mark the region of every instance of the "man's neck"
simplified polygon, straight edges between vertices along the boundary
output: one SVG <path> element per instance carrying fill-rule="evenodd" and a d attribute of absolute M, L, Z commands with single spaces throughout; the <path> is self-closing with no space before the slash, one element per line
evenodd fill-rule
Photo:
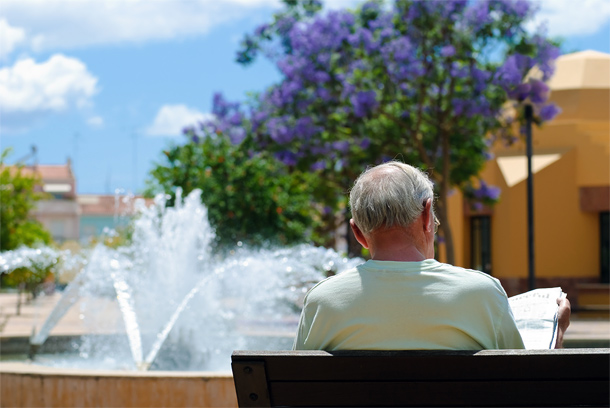
<path fill-rule="evenodd" d="M 421 245 L 413 241 L 412 235 L 404 229 L 397 228 L 376 233 L 370 237 L 369 248 L 372 260 L 385 261 L 410 262 L 419 262 L 427 259 Z"/>

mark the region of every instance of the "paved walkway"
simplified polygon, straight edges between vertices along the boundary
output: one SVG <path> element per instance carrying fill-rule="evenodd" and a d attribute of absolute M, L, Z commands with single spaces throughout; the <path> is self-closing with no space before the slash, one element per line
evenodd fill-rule
<path fill-rule="evenodd" d="M 72 305 L 51 332 L 51 335 L 81 335 L 93 332 L 100 333 L 111 333 L 124 331 L 123 321 L 116 300 L 107 298 L 87 299 L 86 303 L 79 301 Z M 31 301 L 21 303 L 20 315 L 16 315 L 17 294 L 11 293 L 0 294 L 0 337 L 29 337 L 34 329 L 39 330 L 45 320 L 61 297 L 61 293 L 55 293 L 49 296 L 42 295 Z M 84 318 L 84 314 L 96 314 L 95 328 L 89 327 Z"/>
<path fill-rule="evenodd" d="M 97 314 L 95 330 L 96 333 L 106 333 L 123 332 L 124 328 L 121 315 L 116 300 L 107 298 L 87 299 L 87 303 L 77 302 L 72 306 L 51 332 L 52 335 L 79 335 L 89 333 L 94 329 L 87 326 L 83 315 L 93 313 Z M 22 304 L 20 316 L 16 315 L 17 294 L 0 294 L 0 337 L 30 337 L 35 326 L 37 331 L 60 298 L 60 294 L 56 293 L 50 296 L 42 295 L 33 301 Z M 610 319 L 585 319 L 573 314 L 571 324 L 566 334 L 566 340 L 610 340 Z"/>

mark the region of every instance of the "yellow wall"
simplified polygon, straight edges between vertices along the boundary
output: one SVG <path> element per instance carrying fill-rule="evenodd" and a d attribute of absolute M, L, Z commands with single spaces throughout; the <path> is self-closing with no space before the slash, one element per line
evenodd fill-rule
<path fill-rule="evenodd" d="M 561 153 L 560 159 L 537 172 L 534 176 L 535 266 L 537 277 L 546 278 L 560 277 L 579 278 L 594 278 L 599 276 L 600 263 L 600 230 L 598 213 L 582 211 L 580 207 L 580 187 L 610 186 L 610 91 L 606 89 L 557 90 L 550 99 L 564 110 L 555 120 L 541 128 L 534 127 L 533 134 L 534 154 Z M 526 179 L 511 187 L 507 186 L 496 160 L 490 160 L 480 177 L 489 184 L 502 188 L 501 201 L 492 209 L 492 275 L 502 278 L 527 278 L 527 232 Z M 461 194 L 456 194 L 449 199 L 450 219 L 456 245 L 456 264 L 470 268 L 470 242 L 469 219 Z M 498 157 L 509 155 L 525 155 L 525 143 L 520 141 L 511 147 L 496 146 L 495 152 Z"/>
<path fill-rule="evenodd" d="M 574 170 L 576 166 L 576 150 L 571 150 L 563 155 L 561 159 L 538 172 L 534 176 L 534 212 L 535 268 L 537 277 L 596 277 L 599 273 L 599 237 L 598 214 L 581 212 L 579 202 L 579 191 L 576 184 L 576 176 Z M 492 221 L 492 253 L 493 275 L 499 277 L 527 277 L 527 227 L 526 182 L 525 180 L 510 188 L 503 182 L 501 202 L 495 206 Z"/>

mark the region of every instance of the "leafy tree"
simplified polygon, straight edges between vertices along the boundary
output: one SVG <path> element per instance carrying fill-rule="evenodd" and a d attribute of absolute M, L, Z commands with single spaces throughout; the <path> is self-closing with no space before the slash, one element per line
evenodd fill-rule
<path fill-rule="evenodd" d="M 398 0 L 390 6 L 380 1 L 369 1 L 354 11 L 332 11 L 321 13 L 321 2 L 314 0 L 284 0 L 285 9 L 244 39 L 236 61 L 247 65 L 261 52 L 274 61 L 283 75 L 282 80 L 261 94 L 249 117 L 233 117 L 218 125 L 235 134 L 250 126 L 259 150 L 269 150 L 291 169 L 319 172 L 328 185 L 341 186 L 336 190 L 344 192 L 366 165 L 397 158 L 427 170 L 437 189 L 437 210 L 449 262 L 454 262 L 452 234 L 448 223 L 447 198 L 451 188 L 472 189 L 495 140 L 513 143 L 519 136 L 524 103 L 533 104 L 538 125 L 553 118 L 560 110 L 547 102 L 549 89 L 545 82 L 552 74 L 559 49 L 540 32 L 530 34 L 525 28 L 535 11 L 529 1 L 521 0 L 473 1 L 420 1 Z M 488 200 L 497 199 L 497 191 L 485 185 L 483 191 L 472 194 L 478 197 L 490 193 Z M 331 201 L 338 199 L 333 194 L 324 196 Z M 530 75 L 536 65 L 537 76 Z"/>
<path fill-rule="evenodd" d="M 36 205 L 36 201 L 44 198 L 46 194 L 36 191 L 35 187 L 41 183 L 38 176 L 34 174 L 24 174 L 21 166 L 6 166 L 5 161 L 12 151 L 5 148 L 0 157 L 0 251 L 16 249 L 21 246 L 32 246 L 38 244 L 48 244 L 52 241 L 49 232 L 36 220 L 31 217 L 30 213 Z"/>
<path fill-rule="evenodd" d="M 210 222 L 216 231 L 218 248 L 231 247 L 237 242 L 253 245 L 261 245 L 267 243 L 290 244 L 310 239 L 319 216 L 317 209 L 310 204 L 314 184 L 312 175 L 297 172 L 288 175 L 284 166 L 268 154 L 254 151 L 250 148 L 253 140 L 242 135 L 228 135 L 218 130 L 196 134 L 194 129 L 186 129 L 185 133 L 191 138 L 187 143 L 165 150 L 165 163 L 159 164 L 152 170 L 147 194 L 152 195 L 161 191 L 171 195 L 170 206 L 175 198 L 176 190 L 179 186 L 185 195 L 196 189 L 203 190 L 202 201 L 206 205 Z M 225 102 L 217 99 L 215 105 L 217 115 Z"/>
<path fill-rule="evenodd" d="M 40 178 L 35 174 L 24 174 L 22 167 L 18 165 L 14 166 L 5 165 L 6 158 L 10 155 L 12 149 L 5 149 L 0 156 L 0 251 L 13 250 L 23 246 L 33 246 L 51 243 L 51 234 L 36 220 L 30 217 L 30 212 L 35 206 L 37 201 L 44 198 L 46 194 L 36 191 L 36 186 L 40 184 Z M 19 290 L 17 305 L 17 314 L 20 314 L 21 292 L 28 289 L 34 296 L 40 284 L 51 276 L 51 268 L 46 265 L 33 265 L 29 267 L 18 268 L 8 273 L 2 273 L 2 286 L 17 286 Z"/>

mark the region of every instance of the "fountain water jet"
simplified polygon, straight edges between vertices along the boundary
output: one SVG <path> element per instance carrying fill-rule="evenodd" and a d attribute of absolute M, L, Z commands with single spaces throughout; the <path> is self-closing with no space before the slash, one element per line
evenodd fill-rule
<path fill-rule="evenodd" d="M 185 370 L 228 369 L 230 351 L 237 348 L 289 348 L 296 325 L 301 300 L 309 287 L 326 276 L 327 272 L 339 272 L 362 261 L 357 259 L 349 260 L 330 250 L 303 245 L 290 248 L 250 250 L 238 246 L 225 258 L 214 257 L 209 248 L 214 235 L 207 220 L 207 210 L 201 204 L 199 191 L 195 191 L 183 200 L 178 193 L 175 207 L 165 208 L 165 196 L 156 197 L 154 206 L 147 208 L 141 203 L 136 204 L 139 215 L 135 221 L 131 245 L 114 250 L 100 245 L 92 250 L 79 276 L 67 287 L 64 295 L 38 333 L 31 339 L 33 344 L 42 344 L 54 326 L 80 296 L 81 303 L 92 297 L 116 298 L 123 318 L 124 328 L 135 368 L 178 369 Z M 83 356 L 98 353 L 106 359 L 117 352 L 87 337 L 80 349 Z M 95 319 L 84 307 L 85 322 Z"/>

